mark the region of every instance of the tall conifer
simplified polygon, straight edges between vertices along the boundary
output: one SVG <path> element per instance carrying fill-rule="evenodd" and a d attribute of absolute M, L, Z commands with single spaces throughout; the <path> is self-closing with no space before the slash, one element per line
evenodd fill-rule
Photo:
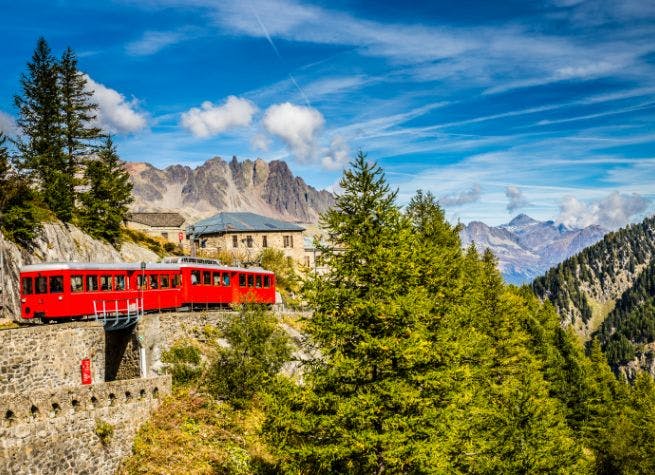
<path fill-rule="evenodd" d="M 59 63 L 59 84 L 61 96 L 62 122 L 62 131 L 67 175 L 70 179 L 68 184 L 70 188 L 68 193 L 72 196 L 76 195 L 74 188 L 77 183 L 76 176 L 80 170 L 84 158 L 89 156 L 96 148 L 96 142 L 101 136 L 101 130 L 93 125 L 98 107 L 93 101 L 93 93 L 86 88 L 87 82 L 85 75 L 78 70 L 77 56 L 70 47 L 65 50 Z"/>
<path fill-rule="evenodd" d="M 69 173 L 65 158 L 62 128 L 61 91 L 59 85 L 59 66 L 44 38 L 40 38 L 31 61 L 28 65 L 28 72 L 21 76 L 22 95 L 14 96 L 19 115 L 17 122 L 23 137 L 17 143 L 21 157 L 20 166 L 27 171 L 36 184 L 43 203 L 61 220 L 67 222 L 71 220 L 73 214 L 74 200 L 70 183 L 73 178 Z"/>

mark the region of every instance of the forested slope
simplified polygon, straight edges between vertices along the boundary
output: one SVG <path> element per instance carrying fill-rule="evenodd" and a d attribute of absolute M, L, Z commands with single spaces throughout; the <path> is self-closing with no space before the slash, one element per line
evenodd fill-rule
<path fill-rule="evenodd" d="M 622 294 L 633 286 L 641 274 L 655 256 L 655 217 L 648 217 L 641 223 L 632 225 L 606 235 L 603 240 L 589 247 L 550 270 L 544 276 L 534 280 L 531 286 L 540 298 L 550 300 L 556 307 L 561 317 L 562 322 L 573 326 L 578 333 L 588 338 L 596 330 L 611 311 Z"/>

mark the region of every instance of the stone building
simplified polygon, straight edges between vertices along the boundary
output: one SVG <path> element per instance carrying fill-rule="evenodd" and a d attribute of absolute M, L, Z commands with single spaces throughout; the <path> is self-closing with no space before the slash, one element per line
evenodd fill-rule
<path fill-rule="evenodd" d="M 294 223 L 279 220 L 248 212 L 222 212 L 214 216 L 200 221 L 186 228 L 187 239 L 194 239 L 196 248 L 217 252 L 226 251 L 247 260 L 255 259 L 263 249 L 270 248 L 282 250 L 286 256 L 290 257 L 299 263 L 303 263 L 305 254 L 303 236 L 304 228 Z"/>
<path fill-rule="evenodd" d="M 127 220 L 126 224 L 128 228 L 141 231 L 151 236 L 165 239 L 166 241 L 178 244 L 182 242 L 184 238 L 184 230 L 185 218 L 178 213 L 174 212 L 133 212 L 128 214 Z"/>

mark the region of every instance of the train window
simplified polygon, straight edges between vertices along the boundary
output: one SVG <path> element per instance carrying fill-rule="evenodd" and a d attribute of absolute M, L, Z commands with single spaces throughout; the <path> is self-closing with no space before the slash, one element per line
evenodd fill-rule
<path fill-rule="evenodd" d="M 200 271 L 191 271 L 191 281 L 192 285 L 196 285 L 200 283 Z"/>
<path fill-rule="evenodd" d="M 35 280 L 35 293 L 40 294 L 48 293 L 47 292 L 47 282 L 46 277 L 37 277 Z"/>
<path fill-rule="evenodd" d="M 246 275 L 241 273 L 239 275 L 239 286 L 244 287 L 246 286 Z"/>
<path fill-rule="evenodd" d="M 169 283 L 169 276 L 167 275 L 162 275 L 160 280 L 161 286 L 162 289 L 171 287 L 170 286 Z"/>
<path fill-rule="evenodd" d="M 51 276 L 49 280 L 50 288 L 50 293 L 62 293 L 63 291 L 63 276 Z"/>
<path fill-rule="evenodd" d="M 89 291 L 97 291 L 98 289 L 98 277 L 94 275 L 88 275 L 86 278 L 86 290 Z"/>
<path fill-rule="evenodd" d="M 262 277 L 261 275 L 257 275 L 255 281 L 256 285 L 255 286 L 259 288 L 263 287 L 262 286 Z"/>
<path fill-rule="evenodd" d="M 220 273 L 213 273 L 213 285 L 216 286 L 220 286 L 221 284 L 221 278 Z"/>
<path fill-rule="evenodd" d="M 112 289 L 112 276 L 108 275 L 104 275 L 100 276 L 100 289 L 103 291 L 111 291 Z"/>
<path fill-rule="evenodd" d="M 33 281 L 31 277 L 27 277 L 22 279 L 22 291 L 24 295 L 31 295 L 33 292 Z"/>
<path fill-rule="evenodd" d="M 62 293 L 63 291 L 63 277 L 61 276 L 50 276 L 49 279 L 50 284 L 49 291 L 49 292 L 54 293 Z"/>
<path fill-rule="evenodd" d="M 180 287 L 181 280 L 179 274 L 178 276 L 177 274 L 173 276 L 172 283 L 172 287 L 175 288 Z"/>
<path fill-rule="evenodd" d="M 253 287 L 254 285 L 254 275 L 250 274 L 247 276 L 248 282 L 248 287 Z"/>
<path fill-rule="evenodd" d="M 141 275 L 138 275 L 137 278 L 137 289 L 142 290 L 145 288 L 145 283 L 144 285 L 145 280 L 145 276 Z"/>
<path fill-rule="evenodd" d="M 203 274 L 203 284 L 206 285 L 211 285 L 211 273 L 207 271 L 204 271 Z"/>
<path fill-rule="evenodd" d="M 269 288 L 270 286 L 270 278 L 268 275 L 264 275 L 263 278 L 263 284 L 264 288 Z"/>
<path fill-rule="evenodd" d="M 125 290 L 125 276 L 123 275 L 118 275 L 116 276 L 115 277 L 115 289 L 118 290 Z"/>
<path fill-rule="evenodd" d="M 72 275 L 71 278 L 71 292 L 79 292 L 83 291 L 83 277 L 80 275 Z"/>
<path fill-rule="evenodd" d="M 226 286 L 230 286 L 230 278 L 229 274 L 225 273 L 223 275 L 222 273 L 223 281 L 223 285 Z"/>
<path fill-rule="evenodd" d="M 157 289 L 158 287 L 158 275 L 151 275 L 149 276 L 149 280 L 150 288 L 153 289 Z"/>

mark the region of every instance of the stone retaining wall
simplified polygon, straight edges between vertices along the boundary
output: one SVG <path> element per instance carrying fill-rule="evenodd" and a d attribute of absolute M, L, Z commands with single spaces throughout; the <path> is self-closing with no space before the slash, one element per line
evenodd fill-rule
<path fill-rule="evenodd" d="M 62 387 L 81 384 L 81 360 L 88 357 L 91 361 L 91 371 L 93 382 L 105 382 L 105 331 L 99 322 L 78 322 L 74 323 L 29 326 L 0 331 L 0 395 L 28 393 L 45 389 L 53 390 Z"/>
<path fill-rule="evenodd" d="M 134 436 L 139 427 L 159 404 L 161 397 L 171 392 L 170 376 L 131 380 L 65 388 L 49 391 L 32 391 L 28 393 L 0 397 L 0 473 L 20 475 L 55 474 L 88 474 L 109 475 L 114 473 L 123 457 L 130 454 Z M 102 427 L 109 430 L 112 434 L 103 438 Z"/>

